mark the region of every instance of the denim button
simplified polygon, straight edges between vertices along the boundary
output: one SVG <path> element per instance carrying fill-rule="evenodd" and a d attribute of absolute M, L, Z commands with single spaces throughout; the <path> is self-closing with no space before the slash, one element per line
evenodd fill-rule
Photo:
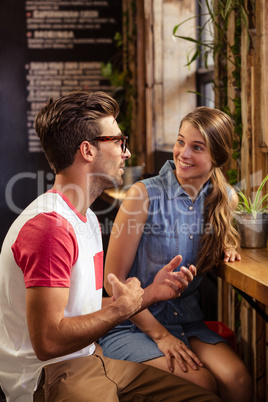
<path fill-rule="evenodd" d="M 178 314 L 175 310 L 173 314 L 176 316 L 178 315 Z"/>
<path fill-rule="evenodd" d="M 191 234 L 189 237 L 189 239 L 193 239 L 194 236 Z"/>
<path fill-rule="evenodd" d="M 195 208 L 193 206 L 189 206 L 189 210 L 193 210 Z"/>

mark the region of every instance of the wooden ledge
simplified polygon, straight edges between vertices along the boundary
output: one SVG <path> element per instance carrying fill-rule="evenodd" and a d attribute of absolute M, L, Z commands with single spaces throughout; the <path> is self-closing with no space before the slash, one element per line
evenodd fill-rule
<path fill-rule="evenodd" d="M 268 248 L 262 249 L 240 249 L 239 252 L 241 255 L 241 261 L 231 262 L 226 263 L 221 261 L 220 265 L 215 270 L 216 275 L 237 288 L 241 290 L 265 305 L 268 305 Z"/>

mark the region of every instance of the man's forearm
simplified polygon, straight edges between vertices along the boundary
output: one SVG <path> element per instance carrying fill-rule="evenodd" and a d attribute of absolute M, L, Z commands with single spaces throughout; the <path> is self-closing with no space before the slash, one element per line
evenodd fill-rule
<path fill-rule="evenodd" d="M 111 302 L 111 298 L 107 298 L 107 305 L 100 310 L 90 314 L 74 317 L 65 317 L 61 319 L 57 325 L 49 325 L 39 326 L 40 330 L 37 329 L 34 334 L 31 334 L 31 340 L 37 356 L 40 360 L 46 360 L 72 353 L 85 347 L 96 341 L 110 330 L 130 316 L 124 308 L 124 304 L 123 300 Z"/>

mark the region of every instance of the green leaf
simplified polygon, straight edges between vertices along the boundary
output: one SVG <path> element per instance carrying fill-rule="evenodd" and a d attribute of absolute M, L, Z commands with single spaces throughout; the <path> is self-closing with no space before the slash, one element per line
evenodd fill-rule
<path fill-rule="evenodd" d="M 204 42 L 202 42 L 198 40 L 191 37 L 187 37 L 179 35 L 174 35 L 175 37 L 186 40 L 190 42 L 192 42 L 198 44 L 200 46 L 205 45 Z"/>
<path fill-rule="evenodd" d="M 233 143 L 232 147 L 233 149 L 237 149 L 237 148 L 239 145 L 238 141 L 236 140 L 234 140 Z"/>
<path fill-rule="evenodd" d="M 228 180 L 231 185 L 233 185 L 237 183 L 237 179 L 238 171 L 235 169 L 229 169 L 226 173 L 228 177 Z"/>
<path fill-rule="evenodd" d="M 243 192 L 238 188 L 236 188 L 238 196 L 240 197 L 240 201 L 238 202 L 237 211 L 242 212 L 246 212 L 252 214 L 255 219 L 257 215 L 259 213 L 261 213 L 266 212 L 268 209 L 268 205 L 263 205 L 268 199 L 268 194 L 265 194 L 265 195 L 261 197 L 261 193 L 264 187 L 264 186 L 268 180 L 268 174 L 262 181 L 260 186 L 259 186 L 253 201 L 251 198 L 247 198 Z"/>
<path fill-rule="evenodd" d="M 205 14 L 201 14 L 199 15 L 193 16 L 186 19 L 180 23 L 176 25 L 173 29 L 173 36 L 176 36 L 176 33 L 179 28 L 180 27 L 187 22 L 193 19 L 197 19 L 202 16 L 207 15 Z"/>
<path fill-rule="evenodd" d="M 233 6 L 232 2 L 233 4 L 233 0 L 227 0 L 225 8 L 223 11 L 223 18 L 226 19 L 231 11 L 232 11 Z"/>
<path fill-rule="evenodd" d="M 241 154 L 239 150 L 235 150 L 232 154 L 232 158 L 235 160 L 239 159 Z"/>
<path fill-rule="evenodd" d="M 233 76 L 235 80 L 239 80 L 240 78 L 240 71 L 236 70 L 235 69 L 232 73 Z"/>
<path fill-rule="evenodd" d="M 268 194 L 264 195 L 260 200 L 259 199 L 256 205 L 258 209 L 259 208 L 260 208 L 262 204 L 264 204 L 265 201 L 268 200 Z M 265 206 L 264 208 L 266 208 Z"/>
<path fill-rule="evenodd" d="M 237 177 L 237 173 L 238 173 L 236 169 L 230 169 L 226 172 L 229 178 L 230 177 Z"/>
<path fill-rule="evenodd" d="M 200 51 L 197 49 L 195 53 L 192 57 L 187 64 L 188 65 L 189 65 L 197 59 L 200 55 Z"/>
<path fill-rule="evenodd" d="M 265 184 L 268 179 L 268 174 L 263 180 L 258 189 L 256 195 L 254 202 L 254 205 L 258 205 L 257 204 L 259 200 L 260 195 Z"/>

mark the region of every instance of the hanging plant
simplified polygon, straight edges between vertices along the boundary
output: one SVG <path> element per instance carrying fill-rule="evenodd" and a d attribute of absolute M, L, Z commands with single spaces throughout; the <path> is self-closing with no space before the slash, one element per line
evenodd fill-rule
<path fill-rule="evenodd" d="M 189 66 L 198 59 L 201 59 L 206 69 L 209 69 L 209 61 L 212 57 L 214 61 L 217 60 L 218 75 L 217 82 L 212 80 L 215 89 L 219 95 L 218 107 L 233 118 L 235 138 L 233 145 L 233 158 L 240 166 L 242 131 L 243 133 L 241 107 L 241 23 L 242 19 L 247 28 L 248 13 L 247 10 L 247 0 L 233 0 L 217 1 L 216 6 L 214 1 L 205 0 L 206 12 L 183 21 L 174 27 L 173 32 L 173 37 L 189 41 L 193 46 L 187 56 L 187 65 Z M 197 36 L 195 37 L 181 35 L 180 32 L 183 25 L 188 21 L 192 19 L 198 20 L 202 17 L 206 17 L 206 22 L 201 26 L 197 26 Z M 235 89 L 235 98 L 231 99 L 234 104 L 234 112 L 232 113 L 228 105 L 227 76 L 227 63 L 230 62 L 234 67 L 232 73 L 233 79 L 232 83 Z M 228 42 L 227 37 L 228 23 L 229 16 L 233 11 L 235 14 L 235 42 L 231 47 Z M 227 173 L 230 184 L 236 184 L 239 179 L 237 169 L 230 169 Z M 253 0 L 249 0 L 254 7 Z M 232 57 L 227 57 L 229 52 Z M 207 39 L 204 39 L 205 35 Z"/>

